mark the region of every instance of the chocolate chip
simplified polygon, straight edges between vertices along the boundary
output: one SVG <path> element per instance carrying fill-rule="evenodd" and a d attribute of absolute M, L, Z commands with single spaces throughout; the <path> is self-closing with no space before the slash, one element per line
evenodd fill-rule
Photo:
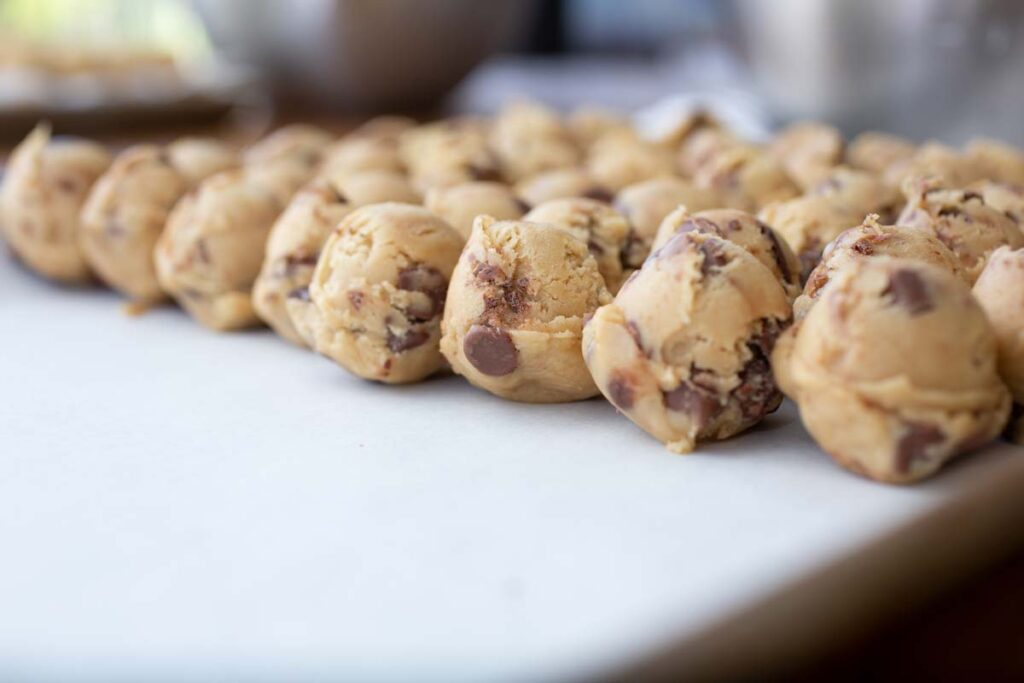
<path fill-rule="evenodd" d="M 57 189 L 66 193 L 74 193 L 78 188 L 78 183 L 74 179 L 61 177 L 57 179 L 55 182 Z"/>
<path fill-rule="evenodd" d="M 821 260 L 822 248 L 820 241 L 816 240 L 812 240 L 808 244 L 797 256 L 801 266 L 801 281 L 805 282 L 811 272 Z"/>
<path fill-rule="evenodd" d="M 315 267 L 317 263 L 319 254 L 288 254 L 283 261 L 283 270 L 286 275 L 292 275 L 301 268 Z"/>
<path fill-rule="evenodd" d="M 874 247 L 870 240 L 866 238 L 863 238 L 856 241 L 851 247 L 852 250 L 860 255 L 869 256 L 874 253 Z"/>
<path fill-rule="evenodd" d="M 943 217 L 957 217 L 962 215 L 963 211 L 958 207 L 942 207 L 938 212 L 938 216 Z"/>
<path fill-rule="evenodd" d="M 501 181 L 501 176 L 498 170 L 492 167 L 475 164 L 469 164 L 467 167 L 467 172 L 474 180 L 481 181 Z"/>
<path fill-rule="evenodd" d="M 702 254 L 704 258 L 701 266 L 702 273 L 706 275 L 710 273 L 718 270 L 729 262 L 724 250 L 720 241 L 714 240 L 703 240 L 698 245 L 698 249 Z"/>
<path fill-rule="evenodd" d="M 528 287 L 529 281 L 526 277 L 520 279 L 499 284 L 494 291 L 490 292 L 483 297 L 485 314 L 500 319 L 514 318 L 519 316 L 527 309 L 529 296 Z"/>
<path fill-rule="evenodd" d="M 470 363 L 483 374 L 491 376 L 501 376 L 506 375 L 514 371 L 518 364 L 518 352 L 511 337 L 504 330 L 482 325 L 472 325 L 465 337 L 463 344 L 463 350 Z"/>
<path fill-rule="evenodd" d="M 793 275 L 779 239 L 774 230 L 762 222 L 758 220 L 758 226 L 761 232 L 769 242 L 773 258 L 785 282 L 791 282 Z"/>
<path fill-rule="evenodd" d="M 766 358 L 758 352 L 752 359 L 748 361 L 740 373 L 741 383 L 730 393 L 736 401 L 745 420 L 752 421 L 758 420 L 777 406 L 781 396 L 774 382 L 771 368 Z"/>
<path fill-rule="evenodd" d="M 425 331 L 414 329 L 409 329 L 400 335 L 396 335 L 389 329 L 387 335 L 387 347 L 394 353 L 400 353 L 423 345 L 431 336 Z"/>
<path fill-rule="evenodd" d="M 631 409 L 635 402 L 635 391 L 632 376 L 623 370 L 616 370 L 612 372 L 607 389 L 607 394 L 611 402 L 619 409 L 623 411 L 627 411 Z"/>
<path fill-rule="evenodd" d="M 522 214 L 528 213 L 532 209 L 531 205 L 524 200 L 518 197 L 514 197 L 514 202 Z"/>
<path fill-rule="evenodd" d="M 965 191 L 962 196 L 963 201 L 976 200 L 984 202 L 982 195 L 980 193 L 973 191 Z"/>
<path fill-rule="evenodd" d="M 592 240 L 587 241 L 587 247 L 589 252 L 596 257 L 600 257 L 604 253 L 604 249 L 599 244 Z"/>
<path fill-rule="evenodd" d="M 485 282 L 493 282 L 499 279 L 503 279 L 506 277 L 504 273 L 499 267 L 485 263 L 478 263 L 473 270 L 473 276 L 478 280 Z"/>
<path fill-rule="evenodd" d="M 586 198 L 607 203 L 611 203 L 614 198 L 611 192 L 603 187 L 599 186 L 591 186 L 582 192 L 580 196 Z M 619 209 L 621 213 L 626 213 L 626 212 Z"/>
<path fill-rule="evenodd" d="M 678 227 L 675 234 L 695 232 L 721 236 L 722 232 L 717 224 L 707 219 L 700 217 L 690 217 Z M 738 226 L 738 221 L 731 221 L 736 222 Z"/>
<path fill-rule="evenodd" d="M 742 229 L 742 225 L 740 221 L 736 219 L 731 219 L 727 224 L 727 229 L 732 232 L 738 232 Z"/>
<path fill-rule="evenodd" d="M 357 290 L 348 290 L 347 295 L 348 301 L 355 311 L 359 311 L 365 299 L 365 295 L 364 292 Z"/>
<path fill-rule="evenodd" d="M 289 299 L 294 299 L 309 302 L 311 299 L 308 286 L 298 287 L 290 291 L 287 295 Z"/>
<path fill-rule="evenodd" d="M 443 273 L 432 267 L 421 264 L 417 264 L 402 269 L 399 273 L 397 284 L 400 290 L 419 292 L 427 296 L 428 302 L 424 305 L 415 301 L 406 311 L 406 316 L 412 321 L 425 321 L 432 318 L 442 311 L 447 290 L 448 282 Z"/>
<path fill-rule="evenodd" d="M 932 310 L 933 304 L 930 298 L 926 284 L 922 278 L 915 272 L 911 270 L 902 269 L 895 272 L 891 275 L 887 286 L 882 294 L 890 297 L 895 305 L 902 306 L 912 315 L 922 314 Z"/>
<path fill-rule="evenodd" d="M 913 463 L 928 456 L 928 451 L 930 447 L 944 442 L 945 436 L 943 432 L 935 426 L 926 423 L 908 422 L 903 433 L 897 444 L 895 459 L 895 465 L 897 472 L 908 473 Z"/>
<path fill-rule="evenodd" d="M 626 326 L 627 330 L 638 349 L 646 355 L 648 355 L 645 349 L 640 331 L 635 321 L 627 321 Z"/>
<path fill-rule="evenodd" d="M 702 429 L 709 424 L 722 407 L 715 396 L 707 391 L 684 382 L 678 387 L 668 392 L 663 393 L 664 404 L 671 410 L 685 413 L 692 419 L 698 430 Z"/>

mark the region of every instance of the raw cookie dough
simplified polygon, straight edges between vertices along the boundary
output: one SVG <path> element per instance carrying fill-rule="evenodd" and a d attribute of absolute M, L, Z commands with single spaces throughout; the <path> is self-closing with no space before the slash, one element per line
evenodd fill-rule
<path fill-rule="evenodd" d="M 399 150 L 402 159 L 416 188 L 424 193 L 431 188 L 448 186 L 478 180 L 502 180 L 498 160 L 488 145 L 486 126 L 478 120 L 470 118 L 451 119 L 421 126 L 408 131 L 401 136 Z"/>
<path fill-rule="evenodd" d="M 302 124 L 283 126 L 256 142 L 245 151 L 243 161 L 247 164 L 259 164 L 288 159 L 301 162 L 311 166 L 317 166 L 322 159 L 325 151 L 333 141 L 333 137 L 325 131 L 313 126 Z"/>
<path fill-rule="evenodd" d="M 445 313 L 441 349 L 454 370 L 475 385 L 505 399 L 541 403 L 575 401 L 598 394 L 581 355 L 581 335 L 584 318 L 611 299 L 596 265 L 584 242 L 566 231 L 549 225 L 512 221 L 495 221 L 483 215 L 476 223 L 452 277 Z"/>
<path fill-rule="evenodd" d="M 844 141 L 842 135 L 835 127 L 817 122 L 800 122 L 788 126 L 777 135 L 771 144 L 770 151 L 783 165 L 788 174 L 801 188 L 806 189 L 820 182 L 832 168 L 840 163 L 843 157 Z"/>
<path fill-rule="evenodd" d="M 555 112 L 536 103 L 520 102 L 503 108 L 496 117 L 490 131 L 489 142 L 496 154 L 504 177 L 512 183 L 544 171 L 575 166 L 580 161 L 580 153 L 567 128 Z"/>
<path fill-rule="evenodd" d="M 756 151 L 756 149 L 738 139 L 735 135 L 723 128 L 717 127 L 700 128 L 684 139 L 679 148 L 677 156 L 677 164 L 680 171 L 684 176 L 692 177 L 704 166 L 709 163 L 720 154 L 737 149 L 742 150 Z"/>
<path fill-rule="evenodd" d="M 837 274 L 805 317 L 780 338 L 772 358 L 778 384 L 785 394 L 797 402 L 804 425 L 821 447 L 846 469 L 877 480 L 898 483 L 914 482 L 932 474 L 954 456 L 984 444 L 1000 433 L 1010 410 L 1010 395 L 997 374 L 995 336 L 984 313 L 963 282 L 942 268 L 906 259 L 882 257 L 854 260 Z"/>
<path fill-rule="evenodd" d="M 917 186 L 915 195 L 908 195 L 908 203 L 897 221 L 899 225 L 923 230 L 937 237 L 958 257 L 969 282 L 973 283 L 981 272 L 990 253 L 1000 246 L 1007 245 L 1014 249 L 1024 246 L 1024 236 L 1015 222 L 1003 213 L 986 204 L 981 194 L 971 190 L 951 190 L 926 183 Z"/>
<path fill-rule="evenodd" d="M 861 225 L 844 231 L 824 249 L 821 260 L 808 277 L 803 293 L 794 303 L 794 312 L 796 319 L 801 319 L 820 296 L 823 290 L 837 272 L 847 267 L 851 261 L 864 258 L 885 256 L 903 258 L 931 264 L 947 271 L 969 284 L 958 259 L 940 240 L 925 231 L 909 229 L 900 226 L 884 225 L 879 222 L 877 215 L 869 215 Z"/>
<path fill-rule="evenodd" d="M 791 313 L 788 299 L 774 275 L 744 249 L 713 234 L 690 232 L 676 235 L 623 286 L 612 304 L 599 308 L 584 329 L 583 345 L 586 362 L 599 388 L 620 412 L 677 453 L 692 451 L 698 441 L 723 439 L 748 429 L 777 408 L 783 398 L 774 383 L 768 360 L 778 333 L 788 325 Z"/>
<path fill-rule="evenodd" d="M 853 212 L 864 215 L 877 214 L 885 221 L 891 221 L 895 219 L 903 205 L 903 197 L 899 190 L 882 181 L 877 175 L 845 166 L 835 166 L 818 183 L 807 190 L 806 195 L 830 198 L 847 207 Z"/>
<path fill-rule="evenodd" d="M 605 202 L 584 198 L 567 198 L 548 201 L 535 207 L 523 217 L 523 221 L 551 224 L 568 231 L 585 243 L 597 262 L 598 269 L 610 293 L 616 292 L 621 284 L 624 271 L 622 258 L 626 248 L 630 230 L 629 224 L 624 216 Z"/>
<path fill-rule="evenodd" d="M 657 177 L 675 175 L 673 155 L 668 148 L 644 141 L 631 134 L 614 134 L 603 137 L 589 149 L 586 161 L 586 168 L 597 184 L 614 192 L 641 181 Z"/>
<path fill-rule="evenodd" d="M 807 277 L 819 261 L 824 247 L 846 229 L 860 225 L 866 213 L 847 205 L 840 197 L 806 195 L 801 197 L 767 205 L 758 214 L 758 218 L 769 225 L 785 240 L 800 262 L 802 280 Z"/>
<path fill-rule="evenodd" d="M 751 254 L 776 277 L 791 302 L 801 292 L 799 262 L 784 240 L 777 235 L 774 230 L 749 213 L 733 209 L 719 209 L 690 213 L 686 207 L 680 207 L 668 215 L 660 226 L 652 248 L 657 251 L 679 233 L 694 232 L 713 235 L 737 244 Z"/>
<path fill-rule="evenodd" d="M 971 184 L 968 188 L 981 194 L 984 201 L 987 205 L 1003 213 L 1017 224 L 1020 228 L 1024 229 L 1024 187 L 1020 186 L 986 180 Z"/>
<path fill-rule="evenodd" d="M 743 147 L 738 147 L 717 153 L 696 171 L 693 180 L 698 187 L 718 192 L 723 198 L 726 206 L 753 212 L 772 202 L 785 200 L 798 196 L 800 190 L 779 162 L 764 152 Z"/>
<path fill-rule="evenodd" d="M 966 157 L 973 165 L 977 169 L 978 177 L 1002 183 L 1020 186 L 1024 185 L 1024 151 L 1005 143 L 985 138 L 977 138 L 969 142 L 966 147 Z"/>
<path fill-rule="evenodd" d="M 188 139 L 163 147 L 144 145 L 129 148 L 116 157 L 111 167 L 95 184 L 82 210 L 79 243 L 89 265 L 104 283 L 131 299 L 146 304 L 160 301 L 166 296 L 158 281 L 153 257 L 154 249 L 174 205 L 186 192 L 203 178 L 233 165 L 236 156 L 221 143 L 210 140 Z"/>
<path fill-rule="evenodd" d="M 907 188 L 915 185 L 925 179 L 930 179 L 947 187 L 960 188 L 982 178 L 982 170 L 974 160 L 945 145 L 932 141 L 924 144 L 916 150 L 915 154 L 909 159 L 891 166 L 883 172 L 883 180 L 893 186 L 901 188 L 907 194 Z"/>
<path fill-rule="evenodd" d="M 0 190 L 0 227 L 9 247 L 26 266 L 44 277 L 68 284 L 84 283 L 90 279 L 90 271 L 78 244 L 79 214 L 93 184 L 111 163 L 110 154 L 96 143 L 75 139 L 51 139 L 49 127 L 39 126 L 14 150 L 10 157 Z"/>
<path fill-rule="evenodd" d="M 520 218 L 530 207 L 517 197 L 512 188 L 502 183 L 481 181 L 433 189 L 428 192 L 424 203 L 425 207 L 441 217 L 459 232 L 464 239 L 468 239 L 475 219 L 480 215 L 488 215 L 498 220 L 511 220 Z"/>
<path fill-rule="evenodd" d="M 388 202 L 397 202 L 415 204 L 421 203 L 422 197 L 405 174 L 393 171 L 379 170 L 368 170 L 349 174 L 334 175 L 324 174 L 334 180 L 339 190 L 350 204 L 358 206 Z"/>
<path fill-rule="evenodd" d="M 253 286 L 253 305 L 258 316 L 284 338 L 299 345 L 312 346 L 312 331 L 306 323 L 311 305 L 308 289 L 323 245 L 331 232 L 353 207 L 330 180 L 321 178 L 313 181 L 298 193 L 273 225 L 266 243 L 266 254 L 259 274 Z"/>
<path fill-rule="evenodd" d="M 688 181 L 681 178 L 667 176 L 651 179 L 630 185 L 621 190 L 614 200 L 614 205 L 629 221 L 631 231 L 623 259 L 628 268 L 639 268 L 650 252 L 652 243 L 663 219 L 681 205 L 694 212 L 724 206 L 724 200 L 716 191 L 698 188 Z"/>
<path fill-rule="evenodd" d="M 264 170 L 262 179 L 254 178 L 250 168 L 220 172 L 204 181 L 175 205 L 155 248 L 155 265 L 160 286 L 202 325 L 217 330 L 232 330 L 256 325 L 260 322 L 252 306 L 250 291 L 262 264 L 267 235 L 283 207 L 276 190 L 267 187 L 263 182 L 270 173 Z M 286 161 L 269 165 L 284 164 L 289 172 L 293 163 Z"/>
<path fill-rule="evenodd" d="M 890 168 L 908 162 L 914 155 L 917 149 L 915 144 L 901 137 L 879 132 L 869 131 L 857 135 L 848 145 L 846 151 L 846 161 L 853 167 L 878 175 L 885 173 Z"/>
<path fill-rule="evenodd" d="M 602 138 L 610 134 L 630 133 L 633 129 L 627 118 L 614 112 L 592 106 L 583 106 L 576 109 L 568 116 L 566 124 L 570 134 L 579 148 L 585 150 Z"/>
<path fill-rule="evenodd" d="M 531 206 L 536 206 L 546 201 L 570 197 L 585 197 L 610 202 L 613 197 L 611 192 L 597 183 L 589 172 L 581 168 L 564 168 L 540 173 L 519 182 L 516 186 L 516 193 Z"/>
<path fill-rule="evenodd" d="M 308 291 L 314 307 L 312 325 L 315 349 L 358 377 L 393 384 L 419 381 L 440 370 L 444 363 L 438 347 L 446 292 L 450 275 L 460 255 L 463 240 L 453 228 L 425 208 L 399 203 L 385 203 L 358 208 L 343 219 L 325 243 Z"/>
<path fill-rule="evenodd" d="M 973 295 L 987 315 L 995 334 L 998 352 L 998 372 L 1011 392 L 1014 402 L 1013 416 L 1006 432 L 1008 438 L 1017 443 L 1024 443 L 1024 250 L 1012 250 L 1006 247 L 999 247 L 991 256 L 973 288 Z"/>

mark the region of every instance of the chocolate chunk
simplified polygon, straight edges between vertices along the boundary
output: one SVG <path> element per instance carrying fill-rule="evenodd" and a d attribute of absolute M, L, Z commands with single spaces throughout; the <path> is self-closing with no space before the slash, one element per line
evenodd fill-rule
<path fill-rule="evenodd" d="M 764 356 L 759 351 L 744 367 L 740 373 L 741 383 L 731 393 L 732 398 L 736 400 L 744 419 L 748 421 L 756 421 L 776 408 L 781 399 L 781 395 L 774 382 L 770 365 Z"/>
<path fill-rule="evenodd" d="M 942 207 L 938 212 L 938 216 L 943 217 L 957 217 L 963 215 L 963 211 L 958 207 Z"/>
<path fill-rule="evenodd" d="M 805 282 L 813 270 L 821 260 L 822 248 L 820 241 L 816 240 L 811 240 L 807 245 L 798 255 L 798 259 L 801 265 L 801 281 Z"/>
<path fill-rule="evenodd" d="M 686 413 L 692 419 L 698 430 L 702 429 L 709 424 L 721 409 L 720 405 L 716 397 L 708 391 L 688 384 L 684 382 L 677 388 L 663 394 L 664 404 L 671 410 Z"/>
<path fill-rule="evenodd" d="M 485 282 L 493 282 L 506 277 L 504 273 L 499 267 L 485 263 L 477 263 L 473 271 L 473 276 L 478 280 Z"/>
<path fill-rule="evenodd" d="M 902 306 L 912 315 L 919 315 L 932 310 L 933 304 L 930 298 L 926 284 L 920 276 L 912 270 L 903 269 L 895 271 L 890 277 L 889 282 L 882 294 L 890 297 L 895 305 Z"/>
<path fill-rule="evenodd" d="M 742 229 L 742 225 L 740 221 L 736 219 L 731 219 L 727 224 L 727 229 L 732 232 L 738 232 Z"/>
<path fill-rule="evenodd" d="M 697 245 L 704 258 L 701 267 L 702 273 L 706 275 L 710 273 L 718 270 L 729 262 L 724 250 L 720 241 L 714 240 L 704 240 Z"/>
<path fill-rule="evenodd" d="M 311 301 L 308 285 L 303 287 L 298 287 L 290 291 L 287 295 L 289 299 L 295 299 L 308 302 Z"/>
<path fill-rule="evenodd" d="M 526 277 L 502 283 L 483 296 L 485 314 L 488 318 L 505 321 L 518 318 L 528 307 L 529 294 L 528 287 L 529 281 Z"/>
<path fill-rule="evenodd" d="M 523 214 L 528 213 L 532 209 L 531 205 L 524 200 L 518 197 L 514 197 L 514 201 L 516 205 Z"/>
<path fill-rule="evenodd" d="M 442 311 L 447 291 L 448 282 L 444 275 L 435 268 L 421 264 L 418 264 L 401 269 L 396 283 L 400 290 L 419 292 L 425 295 L 428 299 L 426 305 L 415 302 L 406 310 L 407 317 L 412 321 L 425 321 L 432 318 Z"/>
<path fill-rule="evenodd" d="M 678 227 L 675 234 L 695 232 L 721 236 L 722 232 L 717 224 L 705 218 L 699 217 L 690 217 Z M 739 226 L 738 221 L 730 221 L 737 223 Z"/>
<path fill-rule="evenodd" d="M 288 254 L 283 261 L 283 270 L 286 275 L 292 275 L 301 268 L 315 267 L 317 263 L 319 254 Z"/>
<path fill-rule="evenodd" d="M 476 181 L 501 181 L 501 176 L 498 170 L 492 167 L 475 164 L 469 164 L 467 167 L 468 174 Z"/>
<path fill-rule="evenodd" d="M 626 326 L 627 330 L 638 349 L 646 355 L 648 355 L 645 349 L 640 331 L 637 325 L 634 321 L 627 321 Z"/>
<path fill-rule="evenodd" d="M 635 402 L 635 391 L 632 376 L 623 370 L 616 370 L 612 372 L 607 389 L 607 394 L 611 402 L 619 409 L 623 411 L 627 411 L 631 409 Z"/>
<path fill-rule="evenodd" d="M 774 230 L 762 222 L 758 220 L 758 226 L 761 232 L 769 242 L 772 254 L 780 273 L 785 282 L 791 282 L 793 274 L 791 271 L 781 244 Z"/>
<path fill-rule="evenodd" d="M 982 202 L 984 201 L 982 196 L 980 193 L 973 191 L 964 191 L 962 197 L 964 201 L 977 200 Z"/>
<path fill-rule="evenodd" d="M 870 240 L 866 238 L 863 238 L 856 241 L 851 247 L 853 251 L 861 255 L 868 256 L 874 254 L 874 247 Z"/>
<path fill-rule="evenodd" d="M 648 247 L 634 230 L 630 228 L 620 254 L 620 258 L 624 266 L 630 268 L 639 268 L 643 263 L 648 254 Z"/>
<path fill-rule="evenodd" d="M 903 433 L 897 444 L 895 458 L 895 465 L 897 472 L 908 473 L 914 462 L 926 458 L 930 447 L 945 442 L 945 434 L 935 426 L 926 423 L 908 422 Z"/>
<path fill-rule="evenodd" d="M 389 329 L 387 335 L 387 347 L 394 353 L 400 353 L 423 345 L 431 336 L 425 331 L 414 329 L 409 329 L 400 335 L 396 335 Z"/>
<path fill-rule="evenodd" d="M 613 200 L 613 195 L 606 189 L 600 186 L 592 186 L 584 191 L 580 196 L 586 198 L 607 203 L 611 203 Z M 621 213 L 626 213 L 620 209 L 619 209 Z"/>
<path fill-rule="evenodd" d="M 587 247 L 589 252 L 596 257 L 600 257 L 604 253 L 604 249 L 599 244 L 592 240 L 587 241 Z"/>
<path fill-rule="evenodd" d="M 348 290 L 347 295 L 348 301 L 355 311 L 359 311 L 365 299 L 365 295 L 364 292 L 357 290 Z"/>
<path fill-rule="evenodd" d="M 514 371 L 518 364 L 518 352 L 509 334 L 501 329 L 480 325 L 472 325 L 465 337 L 463 343 L 463 350 L 470 363 L 483 374 L 491 376 L 501 376 L 506 375 Z"/>

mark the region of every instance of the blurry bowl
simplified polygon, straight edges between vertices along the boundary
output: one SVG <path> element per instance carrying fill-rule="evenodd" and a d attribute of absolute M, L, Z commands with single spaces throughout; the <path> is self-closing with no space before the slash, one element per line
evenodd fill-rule
<path fill-rule="evenodd" d="M 193 0 L 217 48 L 228 58 L 258 67 L 280 101 L 301 100 L 360 110 L 419 107 L 437 101 L 501 44 L 529 4 L 514 0 Z"/>
<path fill-rule="evenodd" d="M 836 122 L 849 132 L 875 127 L 916 138 L 939 137 L 956 143 L 971 135 L 988 134 L 1024 144 L 1024 133 L 1019 114 L 1024 107 L 1024 3 L 1017 0 L 735 0 L 743 48 L 760 91 L 778 118 L 821 118 Z"/>

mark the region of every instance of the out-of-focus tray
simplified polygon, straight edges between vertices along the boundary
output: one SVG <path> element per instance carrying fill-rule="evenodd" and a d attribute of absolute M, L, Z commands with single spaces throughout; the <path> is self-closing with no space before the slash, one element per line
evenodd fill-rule
<path fill-rule="evenodd" d="M 838 470 L 809 440 L 788 405 L 752 433 L 683 457 L 670 454 L 600 400 L 544 407 L 503 402 L 450 377 L 404 388 L 359 382 L 325 360 L 262 332 L 214 335 L 169 306 L 130 319 L 109 292 L 64 290 L 37 280 L 4 258 L 0 262 L 0 495 L 5 511 L 0 517 L 0 678 L 7 680 L 396 680 L 471 680 L 547 678 L 670 670 L 695 677 L 770 670 L 991 557 L 1024 528 L 1024 456 L 1014 447 L 994 444 L 919 487 L 899 488 L 871 483 Z"/>

